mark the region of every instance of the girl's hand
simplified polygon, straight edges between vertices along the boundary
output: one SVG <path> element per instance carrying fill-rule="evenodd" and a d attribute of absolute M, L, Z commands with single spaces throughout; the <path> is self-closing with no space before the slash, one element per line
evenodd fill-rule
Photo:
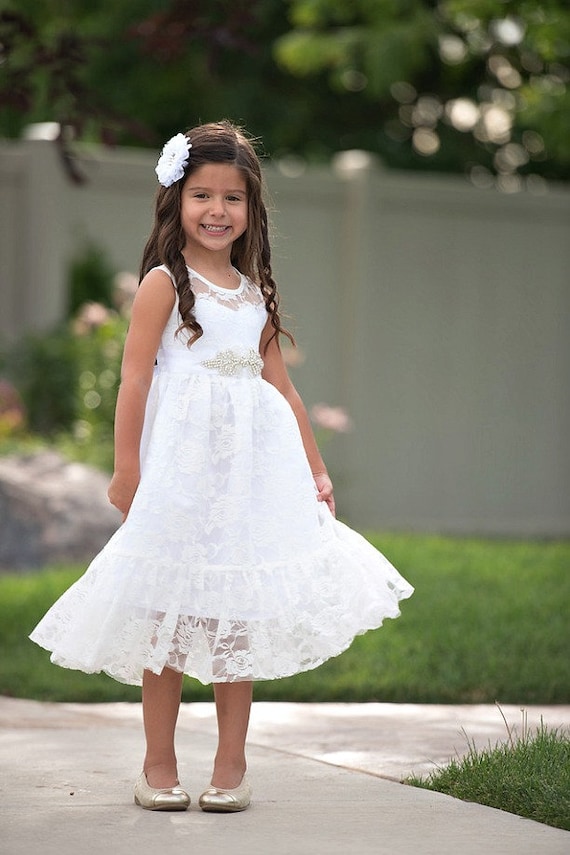
<path fill-rule="evenodd" d="M 335 516 L 335 503 L 333 493 L 333 486 L 327 472 L 314 474 L 313 476 L 318 493 L 317 497 L 318 501 L 325 501 L 329 508 L 333 516 Z"/>
<path fill-rule="evenodd" d="M 123 515 L 123 523 L 127 516 L 140 480 L 140 475 L 137 474 L 127 475 L 116 473 L 113 476 L 107 492 L 109 500 Z"/>

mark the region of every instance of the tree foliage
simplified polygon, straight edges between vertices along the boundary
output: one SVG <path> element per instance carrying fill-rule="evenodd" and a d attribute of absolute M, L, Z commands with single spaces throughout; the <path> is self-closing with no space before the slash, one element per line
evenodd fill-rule
<path fill-rule="evenodd" d="M 73 176 L 73 160 L 69 156 L 69 138 L 96 139 L 111 143 L 159 146 L 168 135 L 197 122 L 226 117 L 245 123 L 273 155 L 295 154 L 313 160 L 326 159 L 337 150 L 357 147 L 379 153 L 389 166 L 459 171 L 467 169 L 476 181 L 491 181 L 494 173 L 502 189 L 515 189 L 525 173 L 560 179 L 570 178 L 570 10 L 564 0 L 306 0 L 123 0 L 115 5 L 102 0 L 5 0 L 0 17 L 0 134 L 17 137 L 30 122 L 52 121 L 60 125 L 59 148 Z"/>
<path fill-rule="evenodd" d="M 366 98 L 370 112 L 376 111 L 376 147 L 390 160 L 423 158 L 437 168 L 459 169 L 463 165 L 484 165 L 500 175 L 506 188 L 516 185 L 517 172 L 536 172 L 552 177 L 570 177 L 570 70 L 570 8 L 560 0 L 390 0 L 290 0 L 291 31 L 278 38 L 276 49 L 278 61 L 292 73 L 302 77 L 325 74 L 332 89 L 358 91 Z"/>

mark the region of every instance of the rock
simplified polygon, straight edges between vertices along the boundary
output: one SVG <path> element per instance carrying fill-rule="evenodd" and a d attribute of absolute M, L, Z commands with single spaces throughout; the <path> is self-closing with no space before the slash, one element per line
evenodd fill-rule
<path fill-rule="evenodd" d="M 56 562 L 81 562 L 89 560 L 100 550 L 121 522 L 121 514 L 109 504 L 106 493 L 109 481 L 108 475 L 86 465 L 68 461 L 56 452 L 49 451 L 31 455 L 0 457 L 0 570 L 14 570 L 39 567 Z"/>

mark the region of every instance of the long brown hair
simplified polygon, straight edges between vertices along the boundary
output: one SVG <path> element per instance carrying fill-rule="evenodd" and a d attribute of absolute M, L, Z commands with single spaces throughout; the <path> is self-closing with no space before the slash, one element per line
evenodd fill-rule
<path fill-rule="evenodd" d="M 177 332 L 188 330 L 190 345 L 202 335 L 203 331 L 194 314 L 195 297 L 192 291 L 185 259 L 182 252 L 186 242 L 181 222 L 181 193 L 186 180 L 197 168 L 208 163 L 220 163 L 233 165 L 241 171 L 246 181 L 248 208 L 248 228 L 232 245 L 231 262 L 243 274 L 259 285 L 274 332 L 272 336 L 284 334 L 294 343 L 292 336 L 281 324 L 277 286 L 272 274 L 267 212 L 263 197 L 264 188 L 260 162 L 251 141 L 242 129 L 225 120 L 220 122 L 201 125 L 184 133 L 191 141 L 188 164 L 183 177 L 167 188 L 161 186 L 157 192 L 154 225 L 144 250 L 140 272 L 140 280 L 153 268 L 165 264 L 173 275 L 179 298 L 179 309 L 182 322 Z"/>

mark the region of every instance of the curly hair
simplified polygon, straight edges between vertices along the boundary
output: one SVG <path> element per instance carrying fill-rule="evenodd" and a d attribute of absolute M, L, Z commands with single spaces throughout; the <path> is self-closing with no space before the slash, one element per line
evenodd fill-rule
<path fill-rule="evenodd" d="M 184 135 L 191 140 L 190 158 L 183 177 L 168 188 L 161 186 L 157 193 L 153 229 L 144 249 L 140 272 L 140 280 L 155 266 L 166 265 L 172 273 L 179 299 L 179 310 L 182 322 L 176 333 L 187 330 L 189 337 L 189 346 L 204 333 L 194 314 L 195 297 L 192 291 L 183 251 L 186 240 L 181 221 L 181 194 L 187 178 L 203 164 L 230 164 L 240 170 L 246 181 L 248 209 L 247 229 L 232 245 L 231 262 L 237 269 L 260 287 L 273 330 L 272 338 L 283 333 L 294 343 L 293 337 L 282 325 L 279 310 L 279 297 L 276 283 L 272 273 L 267 211 L 263 198 L 264 186 L 260 163 L 251 140 L 242 129 L 228 121 L 204 124 L 187 131 Z"/>

